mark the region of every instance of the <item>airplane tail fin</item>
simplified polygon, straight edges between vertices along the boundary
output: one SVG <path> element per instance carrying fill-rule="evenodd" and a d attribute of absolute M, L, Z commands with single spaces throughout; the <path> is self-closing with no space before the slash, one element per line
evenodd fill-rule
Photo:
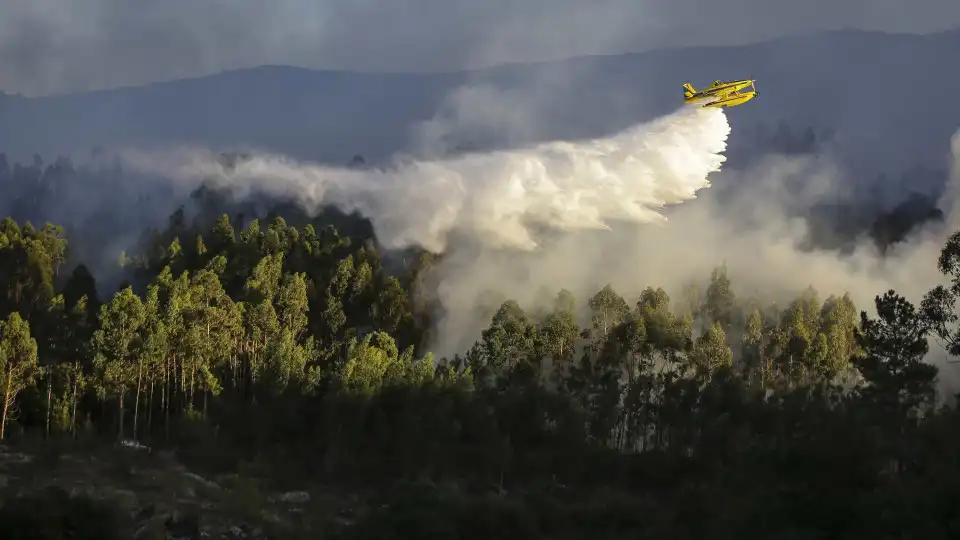
<path fill-rule="evenodd" d="M 683 85 L 685 98 L 690 98 L 694 96 L 695 90 L 689 83 L 684 83 Z"/>

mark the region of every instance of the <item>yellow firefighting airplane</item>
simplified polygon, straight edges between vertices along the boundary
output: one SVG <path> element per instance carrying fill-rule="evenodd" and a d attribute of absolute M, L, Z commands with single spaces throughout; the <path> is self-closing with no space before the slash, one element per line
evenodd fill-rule
<path fill-rule="evenodd" d="M 721 81 L 717 80 L 705 89 L 697 91 L 688 83 L 683 83 L 685 103 L 691 103 L 707 99 L 712 100 L 703 107 L 731 107 L 740 105 L 758 96 L 753 80 Z M 750 87 L 751 91 L 743 92 L 740 91 Z"/>

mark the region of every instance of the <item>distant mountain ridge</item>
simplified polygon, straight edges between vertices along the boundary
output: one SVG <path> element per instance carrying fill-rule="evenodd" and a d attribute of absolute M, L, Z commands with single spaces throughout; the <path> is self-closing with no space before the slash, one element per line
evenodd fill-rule
<path fill-rule="evenodd" d="M 591 56 L 526 64 L 511 64 L 465 72 L 419 73 L 368 73 L 344 71 L 319 71 L 283 66 L 266 66 L 141 86 L 36 98 L 0 95 L 0 150 L 21 157 L 37 152 L 52 160 L 54 154 L 86 153 L 96 146 L 194 144 L 217 148 L 258 148 L 308 159 L 344 163 L 358 153 L 374 164 L 397 152 L 411 151 L 418 127 L 445 109 L 445 99 L 462 86 L 487 86 L 503 91 L 508 104 L 524 112 L 524 126 L 500 126 L 496 117 L 483 127 L 490 141 L 471 141 L 469 132 L 461 143 L 496 146 L 499 132 L 515 131 L 502 144 L 598 136 L 669 112 L 681 104 L 680 83 L 687 81 L 699 87 L 715 79 L 756 78 L 760 97 L 746 106 L 731 111 L 731 146 L 751 146 L 757 125 L 773 126 L 782 122 L 792 126 L 830 129 L 852 159 L 888 166 L 885 162 L 928 163 L 945 160 L 950 136 L 960 125 L 960 73 L 956 69 L 960 30 L 927 35 L 907 35 L 849 30 L 840 30 L 779 39 L 746 46 L 672 49 L 633 54 Z"/>

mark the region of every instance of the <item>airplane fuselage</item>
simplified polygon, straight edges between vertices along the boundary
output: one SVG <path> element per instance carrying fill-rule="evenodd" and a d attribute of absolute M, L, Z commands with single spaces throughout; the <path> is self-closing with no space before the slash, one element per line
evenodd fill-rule
<path fill-rule="evenodd" d="M 753 80 L 740 80 L 736 81 L 728 81 L 716 86 L 711 86 L 694 93 L 694 97 L 701 97 L 712 96 L 718 94 L 724 94 L 741 90 L 750 86 L 753 84 Z"/>
<path fill-rule="evenodd" d="M 756 97 L 757 93 L 755 89 L 747 92 L 739 92 L 747 88 L 753 88 L 754 80 L 737 80 L 735 81 L 716 81 L 704 89 L 697 91 L 688 84 L 684 84 L 686 91 L 685 102 L 691 103 L 703 100 L 712 100 L 703 107 L 730 107 L 739 105 Z"/>
<path fill-rule="evenodd" d="M 732 94 L 703 105 L 703 107 L 713 107 L 720 108 L 738 106 L 756 97 L 757 93 L 758 92 L 753 91 L 747 92 Z"/>

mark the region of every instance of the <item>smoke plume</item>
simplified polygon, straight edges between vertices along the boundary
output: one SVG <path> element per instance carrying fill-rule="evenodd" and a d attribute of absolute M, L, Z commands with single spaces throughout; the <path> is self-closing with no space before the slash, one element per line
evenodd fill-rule
<path fill-rule="evenodd" d="M 260 190 L 275 196 L 292 196 L 309 211 L 317 211 L 321 205 L 333 204 L 347 211 L 359 211 L 373 221 L 379 241 L 389 248 L 420 247 L 436 252 L 447 251 L 450 234 L 477 240 L 486 247 L 531 250 L 539 246 L 538 231 L 609 230 L 611 222 L 658 223 L 665 220 L 659 209 L 695 198 L 698 190 L 709 186 L 708 175 L 720 169 L 730 128 L 721 109 L 684 108 L 666 117 L 605 138 L 578 142 L 552 142 L 525 149 L 479 153 L 432 161 L 399 160 L 390 169 L 368 171 L 303 164 L 276 156 L 260 156 L 227 165 L 209 153 L 183 151 L 159 157 L 154 154 L 126 154 L 126 164 L 140 171 L 167 174 L 189 182 L 217 181 L 245 194 Z"/>
<path fill-rule="evenodd" d="M 721 171 L 729 128 L 725 114 L 718 109 L 684 108 L 668 116 L 601 139 L 576 142 L 553 142 L 519 150 L 488 152 L 441 160 L 398 159 L 390 169 L 370 171 L 319 167 L 274 156 L 260 156 L 226 167 L 211 154 L 187 150 L 164 156 L 153 154 L 126 155 L 126 164 L 193 183 L 213 179 L 249 195 L 259 191 L 296 198 L 309 211 L 327 203 L 363 213 L 373 221 L 379 240 L 391 249 L 414 245 L 445 254 L 426 287 L 445 309 L 429 348 L 446 357 L 463 351 L 477 339 L 500 301 L 511 297 L 527 308 L 545 307 L 562 287 L 574 293 L 583 308 L 588 297 L 608 283 L 630 301 L 648 286 L 662 286 L 678 301 L 684 285 L 704 281 L 714 266 L 725 263 L 737 294 L 786 303 L 810 285 L 823 296 L 849 293 L 858 307 L 872 313 L 873 298 L 892 287 L 916 303 L 924 292 L 943 279 L 935 266 L 942 243 L 960 219 L 954 210 L 958 181 L 955 173 L 940 203 L 947 222 L 918 231 L 884 255 L 864 236 L 850 253 L 799 248 L 807 236 L 808 222 L 796 212 L 845 191 L 849 183 L 827 154 L 813 157 L 770 157 L 744 171 Z M 927 360 L 943 365 L 943 352 L 935 348 Z M 948 366 L 941 374 L 942 383 L 950 386 L 954 377 Z M 960 156 L 960 135 L 953 140 L 954 161 Z M 712 182 L 724 185 L 722 190 L 708 189 Z"/>

